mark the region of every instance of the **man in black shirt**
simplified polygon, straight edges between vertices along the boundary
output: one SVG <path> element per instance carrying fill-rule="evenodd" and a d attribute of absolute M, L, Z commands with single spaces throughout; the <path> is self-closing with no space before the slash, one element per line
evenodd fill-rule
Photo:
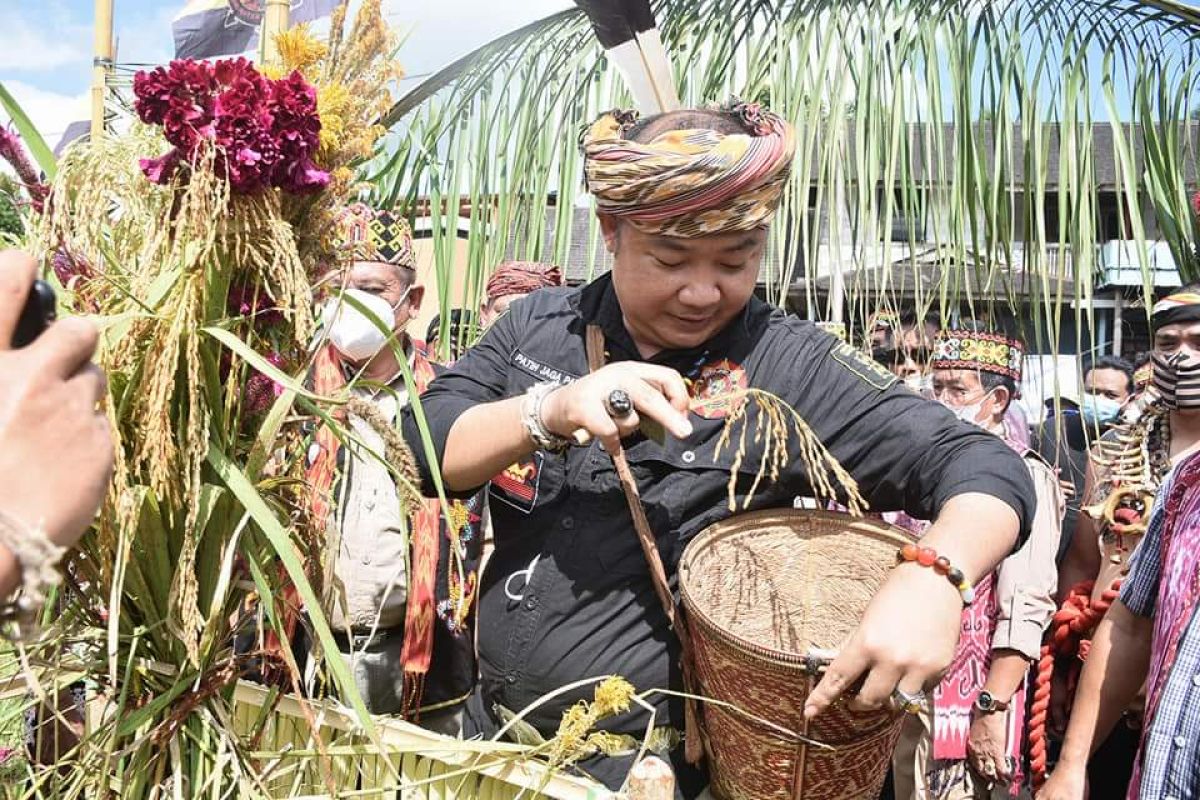
<path fill-rule="evenodd" d="M 548 289 L 517 302 L 421 399 L 443 481 L 454 493 L 467 493 L 490 481 L 496 549 L 481 583 L 479 641 L 481 684 L 468 707 L 467 732 L 493 733 L 504 718 L 557 688 L 590 676 L 621 674 L 639 688 L 681 688 L 677 641 L 659 604 L 609 452 L 622 441 L 672 584 L 683 547 L 702 528 L 730 515 L 726 486 L 733 470 L 739 503 L 752 485 L 759 454 L 754 443 L 739 466 L 729 448 L 716 449 L 728 409 L 711 401 L 748 386 L 772 392 L 796 410 L 851 475 L 874 510 L 903 509 L 915 517 L 937 520 L 922 542 L 944 554 L 972 580 L 990 572 L 1027 531 L 1034 514 L 1032 485 L 1020 459 L 1001 441 L 914 394 L 866 355 L 752 297 L 768 230 L 792 156 L 792 132 L 777 117 L 743 105 L 729 111 L 671 112 L 631 125 L 629 119 L 607 114 L 584 137 L 587 176 L 614 265 L 611 273 L 580 289 Z M 866 676 L 855 703 L 878 708 L 899 689 L 911 696 L 931 684 L 953 656 L 963 599 L 942 575 L 912 564 L 896 569 L 810 699 L 806 713 L 816 715 L 861 676 Z M 755 493 L 751 508 L 792 507 L 794 498 L 814 494 L 798 462 Z M 553 736 L 565 708 L 592 691 L 590 686 L 542 705 L 524 718 L 544 736 Z M 630 759 L 597 757 L 582 766 L 614 788 L 623 780 Z M 589 325 L 602 329 L 608 365 L 589 374 L 585 340 Z M 416 418 L 406 411 L 403 429 L 430 489 L 432 462 L 423 455 Z M 641 739 L 647 715 L 633 712 L 606 722 L 605 728 Z M 704 777 L 685 767 L 679 747 L 672 752 L 683 796 L 694 797 Z M 656 724 L 683 728 L 682 707 L 664 699 L 657 704 Z M 653 418 L 670 434 L 663 445 L 639 433 L 640 418 Z M 632 401 L 633 413 L 614 413 L 613 393 L 620 390 Z M 595 437 L 590 446 L 562 447 L 579 428 Z"/>

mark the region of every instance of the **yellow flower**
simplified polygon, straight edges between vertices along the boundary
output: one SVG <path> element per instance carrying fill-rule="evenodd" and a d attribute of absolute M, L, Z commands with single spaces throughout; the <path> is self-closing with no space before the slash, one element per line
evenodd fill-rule
<path fill-rule="evenodd" d="M 323 153 L 328 153 L 341 147 L 345 132 L 347 112 L 354 101 L 348 90 L 341 84 L 335 82 L 317 87 L 317 112 L 321 121 L 320 144 Z"/>
<path fill-rule="evenodd" d="M 309 34 L 307 22 L 291 28 L 275 36 L 275 41 L 285 73 L 295 70 L 305 71 L 328 55 L 328 47 Z"/>
<path fill-rule="evenodd" d="M 594 698 L 594 708 L 596 715 L 600 718 L 616 715 L 628 711 L 635 692 L 634 687 L 626 680 L 618 675 L 607 679 L 596 687 Z"/>

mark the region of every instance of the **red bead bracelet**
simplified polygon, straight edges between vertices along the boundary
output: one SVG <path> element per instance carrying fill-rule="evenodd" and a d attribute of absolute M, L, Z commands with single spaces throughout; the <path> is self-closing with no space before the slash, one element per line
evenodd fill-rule
<path fill-rule="evenodd" d="M 904 544 L 898 551 L 896 558 L 897 566 L 906 562 L 914 562 L 924 567 L 931 567 L 937 574 L 945 576 L 952 585 L 958 590 L 965 606 L 970 604 L 975 600 L 975 591 L 974 587 L 961 570 L 953 566 L 948 558 L 941 556 L 932 548 L 919 546 L 914 543 Z"/>

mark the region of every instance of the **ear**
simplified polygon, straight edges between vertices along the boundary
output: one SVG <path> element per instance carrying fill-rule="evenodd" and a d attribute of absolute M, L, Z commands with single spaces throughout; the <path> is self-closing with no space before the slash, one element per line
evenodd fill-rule
<path fill-rule="evenodd" d="M 1006 386 L 998 386 L 993 391 L 993 416 L 996 421 L 1000 421 L 1006 414 L 1012 400 L 1012 395 Z"/>
<path fill-rule="evenodd" d="M 619 231 L 620 223 L 618 218 L 614 215 L 606 213 L 597 213 L 597 216 L 606 247 L 610 254 L 616 255 L 619 239 Z"/>
<path fill-rule="evenodd" d="M 425 288 L 422 284 L 412 285 L 406 300 L 410 307 L 410 316 L 414 318 L 419 314 L 424 294 Z"/>

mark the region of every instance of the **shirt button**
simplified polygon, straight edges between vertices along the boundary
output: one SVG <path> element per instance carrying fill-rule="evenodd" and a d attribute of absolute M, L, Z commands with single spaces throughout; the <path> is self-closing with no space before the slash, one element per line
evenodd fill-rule
<path fill-rule="evenodd" d="M 565 529 L 572 529 L 574 524 L 574 520 L 572 516 L 564 516 L 561 520 L 561 527 Z"/>
<path fill-rule="evenodd" d="M 691 464 L 695 461 L 696 457 L 694 451 L 689 450 L 682 453 L 682 458 L 683 462 L 687 464 Z"/>
<path fill-rule="evenodd" d="M 363 565 L 370 565 L 371 561 L 371 556 L 368 552 L 361 557 L 361 561 Z"/>
<path fill-rule="evenodd" d="M 1174 745 L 1181 748 L 1187 744 L 1187 740 L 1184 736 L 1180 735 L 1175 737 L 1173 741 Z"/>
<path fill-rule="evenodd" d="M 510 674 L 505 675 L 505 682 L 509 685 L 513 685 L 517 683 L 517 678 L 515 674 Z"/>
<path fill-rule="evenodd" d="M 530 611 L 534 610 L 537 606 L 538 602 L 536 596 L 529 596 L 525 601 L 524 605 L 526 609 Z"/>

